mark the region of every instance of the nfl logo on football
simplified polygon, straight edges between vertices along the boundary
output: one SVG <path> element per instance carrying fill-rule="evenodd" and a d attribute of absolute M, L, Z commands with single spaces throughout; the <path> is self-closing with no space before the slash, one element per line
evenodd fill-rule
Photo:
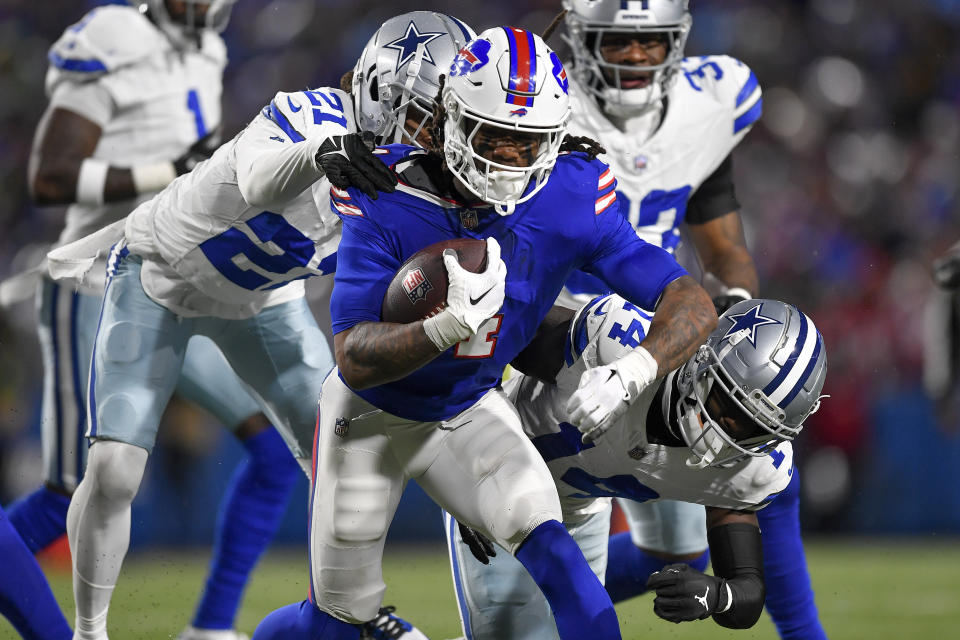
<path fill-rule="evenodd" d="M 431 291 L 433 287 L 420 268 L 416 268 L 407 272 L 402 281 L 402 285 L 412 305 L 421 300 L 425 300 L 427 292 Z"/>
<path fill-rule="evenodd" d="M 478 217 L 476 211 L 472 210 L 460 211 L 461 224 L 464 228 L 471 231 L 476 229 L 478 225 Z"/>
<path fill-rule="evenodd" d="M 350 420 L 346 418 L 337 418 L 335 422 L 335 427 L 334 431 L 337 436 L 341 437 L 345 437 L 349 431 Z"/>

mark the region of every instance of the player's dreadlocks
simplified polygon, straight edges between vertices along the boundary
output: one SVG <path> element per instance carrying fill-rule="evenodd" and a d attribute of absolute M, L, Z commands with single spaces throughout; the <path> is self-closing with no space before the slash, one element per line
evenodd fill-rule
<path fill-rule="evenodd" d="M 348 94 L 352 92 L 352 85 L 354 73 L 353 70 L 349 70 L 341 76 L 339 83 L 340 89 Z"/>
<path fill-rule="evenodd" d="M 545 43 L 553 34 L 567 13 L 567 9 L 563 9 L 556 15 L 548 26 L 543 32 L 541 36 Z"/>
<path fill-rule="evenodd" d="M 443 158 L 444 156 L 443 152 L 444 142 L 443 132 L 446 118 L 446 111 L 442 104 L 443 100 L 442 97 L 446 79 L 446 74 L 439 75 L 439 87 L 437 91 L 437 96 L 433 104 L 430 129 L 429 131 L 431 139 L 431 148 L 427 150 L 430 155 L 437 155 Z"/>
<path fill-rule="evenodd" d="M 582 152 L 588 155 L 592 161 L 600 154 L 606 153 L 606 149 L 597 141 L 587 136 L 574 136 L 569 134 L 564 137 L 559 150 L 561 153 L 566 152 Z"/>

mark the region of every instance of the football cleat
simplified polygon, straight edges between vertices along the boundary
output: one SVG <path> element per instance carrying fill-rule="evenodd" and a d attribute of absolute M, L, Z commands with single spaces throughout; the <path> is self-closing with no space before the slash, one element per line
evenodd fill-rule
<path fill-rule="evenodd" d="M 428 637 L 410 623 L 395 615 L 396 606 L 386 606 L 379 609 L 377 617 L 361 626 L 361 640 L 429 640 Z"/>
<path fill-rule="evenodd" d="M 177 636 L 177 640 L 250 640 L 248 635 L 233 629 L 205 629 L 192 626 L 188 626 Z"/>

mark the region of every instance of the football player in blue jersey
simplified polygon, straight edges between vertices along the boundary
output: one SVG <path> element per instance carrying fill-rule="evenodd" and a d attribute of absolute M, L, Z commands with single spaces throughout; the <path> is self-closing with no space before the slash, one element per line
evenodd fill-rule
<path fill-rule="evenodd" d="M 703 268 L 723 286 L 714 300 L 718 312 L 759 292 L 755 265 L 746 247 L 732 173 L 731 153 L 762 114 L 762 91 L 755 75 L 743 62 L 726 56 L 684 57 L 684 47 L 692 22 L 687 0 L 628 1 L 612 0 L 564 0 L 566 34 L 573 58 L 570 88 L 573 111 L 570 130 L 596 138 L 607 151 L 600 157 L 616 171 L 621 209 L 640 237 L 674 252 L 681 240 L 681 226 L 686 230 Z M 644 592 L 648 576 L 668 562 L 682 560 L 702 569 L 709 559 L 702 506 L 670 501 L 643 503 L 620 501 L 631 530 L 612 537 L 606 586 L 615 602 Z M 767 607 L 783 638 L 823 638 L 805 562 L 799 527 L 799 473 L 795 473 L 787 490 L 759 515 L 763 528 L 768 591 Z M 606 290 L 595 278 L 577 272 L 568 282 L 560 302 L 575 307 Z"/>
<path fill-rule="evenodd" d="M 265 529 L 257 520 L 285 506 L 271 484 L 292 462 L 287 446 L 307 472 L 315 422 L 315 402 L 323 377 L 334 364 L 329 347 L 304 300 L 304 278 L 334 271 L 341 224 L 329 206 L 330 184 L 359 185 L 375 197 L 375 188 L 392 189 L 397 178 L 371 154 L 357 128 L 357 120 L 376 129 L 365 133 L 388 141 L 417 136 L 431 113 L 440 73 L 473 34 L 462 22 L 442 13 L 412 12 L 387 21 L 378 29 L 353 73 L 356 96 L 339 89 L 328 88 L 278 93 L 242 133 L 117 222 L 50 253 L 51 273 L 60 278 L 82 278 L 100 254 L 109 253 L 108 278 L 91 354 L 87 436 L 92 440 L 86 472 L 74 493 L 66 520 L 74 563 L 74 587 L 77 610 L 77 639 L 105 639 L 108 608 L 129 540 L 130 508 L 155 440 L 161 413 L 183 373 L 187 344 L 202 336 L 215 343 L 252 397 L 276 425 L 287 445 L 271 446 L 257 492 L 258 504 L 248 505 L 230 539 L 262 549 Z M 395 625 L 397 617 L 375 611 L 367 619 L 373 627 Z M 115 170 L 98 161 L 98 175 L 109 179 Z M 80 34 L 98 24 L 96 17 L 68 34 Z M 134 13 L 128 21 L 147 20 L 131 9 L 108 9 Z M 129 90 L 122 97 L 141 95 Z"/>
<path fill-rule="evenodd" d="M 805 419 L 819 407 L 827 369 L 826 349 L 813 321 L 795 307 L 775 300 L 750 300 L 736 304 L 720 317 L 718 326 L 693 358 L 658 384 L 649 386 L 599 442 L 583 444 L 569 421 L 569 400 L 586 370 L 611 364 L 642 344 L 652 316 L 612 293 L 593 299 L 576 312 L 554 309 L 568 319 L 541 333 L 513 364 L 526 373 L 513 375 L 504 388 L 520 414 L 523 429 L 551 469 L 560 497 L 565 524 L 599 577 L 616 558 L 607 558 L 611 497 L 647 502 L 670 498 L 704 505 L 714 572 L 712 577 L 685 564 L 674 564 L 654 573 L 645 586 L 657 592 L 653 611 L 673 623 L 712 616 L 717 623 L 730 628 L 750 628 L 762 614 L 765 592 L 761 533 L 756 514 L 789 485 L 794 470 L 792 442 L 802 430 Z M 557 640 L 546 602 L 515 558 L 497 552 L 481 535 L 447 521 L 456 587 L 467 637 L 477 640 Z M 478 560 L 464 552 L 463 542 Z"/>
<path fill-rule="evenodd" d="M 585 375 L 572 399 L 572 418 L 587 442 L 601 435 L 648 385 L 689 358 L 717 321 L 709 296 L 666 252 L 639 239 L 617 211 L 616 181 L 590 141 L 565 137 L 568 114 L 568 81 L 561 61 L 538 36 L 518 28 L 487 29 L 457 54 L 441 93 L 442 107 L 435 117 L 435 153 L 398 144 L 376 150 L 383 161 L 400 175 L 397 190 L 373 200 L 355 189 L 332 190 L 331 200 L 344 223 L 331 306 L 337 366 L 324 382 L 317 428 L 310 539 L 310 599 L 273 612 L 258 626 L 254 639 L 301 638 L 352 640 L 360 636 L 356 625 L 376 613 L 385 590 L 381 569 L 384 540 L 405 484 L 411 477 L 448 513 L 498 542 L 521 562 L 550 603 L 561 639 L 621 637 L 612 603 L 560 520 L 559 500 L 546 465 L 521 430 L 517 414 L 500 387 L 503 370 L 532 337 L 573 269 L 586 269 L 631 300 L 658 310 L 645 345 L 596 374 Z M 454 238 L 486 239 L 487 267 L 480 274 L 464 270 L 450 251 L 443 258 L 449 279 L 445 308 L 434 316 L 407 324 L 381 321 L 381 305 L 389 283 L 405 259 L 430 244 Z"/>
<path fill-rule="evenodd" d="M 220 99 L 226 52 L 220 33 L 229 18 L 233 0 L 143 1 L 127 6 L 98 6 L 69 28 L 50 50 L 46 84 L 50 102 L 38 128 L 31 163 L 30 191 L 39 205 L 67 204 L 66 223 L 57 244 L 66 244 L 117 220 L 213 152 L 221 123 Z M 233 473 L 218 516 L 210 572 L 193 619 L 181 635 L 182 640 L 240 637 L 231 630 L 247 577 L 278 526 L 298 472 L 282 441 L 219 352 L 207 338 L 199 337 L 191 343 L 176 391 L 210 412 L 239 439 L 247 454 Z M 10 520 L 34 553 L 65 533 L 69 498 L 83 478 L 87 449 L 85 442 L 87 379 L 103 292 L 103 277 L 92 277 L 78 287 L 64 286 L 44 276 L 39 287 L 39 332 L 45 368 L 44 398 L 41 418 L 45 484 L 9 507 Z"/>

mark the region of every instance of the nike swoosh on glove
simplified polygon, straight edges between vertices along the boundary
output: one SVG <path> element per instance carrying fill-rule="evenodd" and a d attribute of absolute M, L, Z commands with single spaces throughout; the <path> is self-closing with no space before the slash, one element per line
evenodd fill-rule
<path fill-rule="evenodd" d="M 355 187 L 371 198 L 376 200 L 378 191 L 390 193 L 394 191 L 398 181 L 397 176 L 372 152 L 374 145 L 374 135 L 367 131 L 339 136 L 331 136 L 321 143 L 315 156 L 316 165 L 325 175 L 332 185 L 340 189 Z"/>
<path fill-rule="evenodd" d="M 566 405 L 569 421 L 581 430 L 583 443 L 594 442 L 607 431 L 646 387 L 656 379 L 659 364 L 644 347 L 640 346 L 611 364 L 588 369 L 582 374 L 578 388 L 570 397 Z"/>

